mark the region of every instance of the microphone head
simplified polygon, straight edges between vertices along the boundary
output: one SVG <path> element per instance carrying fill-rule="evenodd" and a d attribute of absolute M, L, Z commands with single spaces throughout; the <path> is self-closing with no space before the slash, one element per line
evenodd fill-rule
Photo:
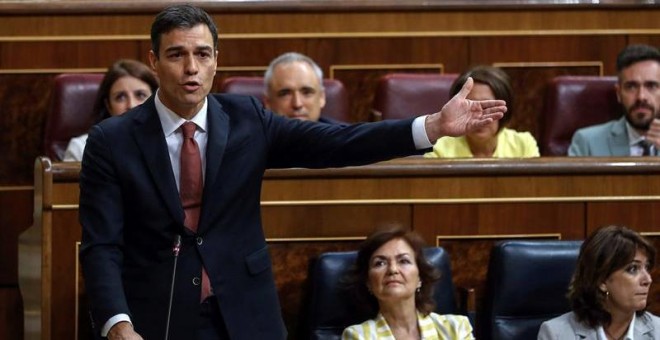
<path fill-rule="evenodd" d="M 178 256 L 180 251 L 181 245 L 181 236 L 177 234 L 175 237 L 175 238 L 173 246 L 173 250 L 174 256 Z"/>

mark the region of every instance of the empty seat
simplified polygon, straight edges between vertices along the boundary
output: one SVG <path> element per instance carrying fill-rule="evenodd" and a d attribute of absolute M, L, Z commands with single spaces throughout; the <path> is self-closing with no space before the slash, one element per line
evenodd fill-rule
<path fill-rule="evenodd" d="M 321 111 L 321 116 L 342 122 L 349 122 L 350 118 L 348 94 L 342 82 L 335 79 L 324 79 L 323 83 L 326 95 L 326 105 Z M 264 98 L 265 86 L 263 81 L 263 77 L 228 77 L 223 80 L 220 87 L 220 92 L 228 93 L 249 95 L 254 96 L 264 102 Z"/>
<path fill-rule="evenodd" d="M 579 76 L 560 76 L 552 79 L 547 85 L 543 112 L 541 116 L 539 147 L 542 155 L 553 156 L 561 156 L 566 155 L 574 132 L 579 128 L 602 123 L 621 117 L 620 105 L 617 100 L 615 89 L 617 77 Z"/>
<path fill-rule="evenodd" d="M 62 160 L 67 146 L 71 138 L 86 133 L 91 126 L 95 123 L 97 118 L 94 112 L 92 112 L 94 103 L 99 86 L 104 76 L 103 74 L 61 74 L 55 77 L 50 111 L 45 119 L 44 142 L 44 153 L 54 161 Z"/>
<path fill-rule="evenodd" d="M 379 79 L 374 96 L 373 111 L 375 120 L 384 119 L 403 119 L 436 112 L 440 110 L 445 103 L 450 99 L 449 92 L 452 84 L 458 76 L 457 74 L 423 74 L 401 73 L 393 73 L 385 75 Z"/>
<path fill-rule="evenodd" d="M 360 307 L 355 306 L 350 294 L 340 282 L 357 258 L 357 252 L 333 252 L 321 254 L 312 267 L 310 279 L 311 283 L 311 296 L 309 300 L 308 328 L 310 339 L 321 339 L 325 340 L 340 339 L 343 331 L 348 326 L 361 323 L 375 316 L 359 314 Z M 428 261 L 442 273 L 441 279 L 436 283 L 434 295 L 436 303 L 436 312 L 440 314 L 458 314 L 451 274 L 451 269 L 449 256 L 443 248 L 425 248 L 424 253 Z"/>
<path fill-rule="evenodd" d="M 566 296 L 569 284 L 575 268 L 581 241 L 549 241 L 504 241 L 497 244 L 492 248 L 487 276 L 484 309 L 478 316 L 479 339 L 508 340 L 520 340 L 535 339 L 542 322 L 570 311 L 570 306 Z"/>

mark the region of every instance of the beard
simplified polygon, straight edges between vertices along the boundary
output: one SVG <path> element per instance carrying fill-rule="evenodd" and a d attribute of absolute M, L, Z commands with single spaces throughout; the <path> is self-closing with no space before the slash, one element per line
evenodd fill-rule
<path fill-rule="evenodd" d="M 656 108 L 649 104 L 644 102 L 637 101 L 634 105 L 627 109 L 624 106 L 625 117 L 629 124 L 636 129 L 644 131 L 648 131 L 652 122 L 654 118 L 660 118 L 660 113 Z M 647 119 L 641 115 L 633 113 L 640 108 L 651 110 L 655 114 Z"/>

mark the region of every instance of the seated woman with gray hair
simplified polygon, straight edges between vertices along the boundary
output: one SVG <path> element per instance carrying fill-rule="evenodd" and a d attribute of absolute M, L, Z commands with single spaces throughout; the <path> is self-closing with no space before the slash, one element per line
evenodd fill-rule
<path fill-rule="evenodd" d="M 575 272 L 569 287 L 568 297 L 573 311 L 543 323 L 538 334 L 538 339 L 592 339 L 596 340 L 653 339 L 660 339 L 660 319 L 646 311 L 652 280 L 651 271 L 655 263 L 656 250 L 651 243 L 635 231 L 622 226 L 608 226 L 599 229 L 587 238 L 581 247 Z"/>

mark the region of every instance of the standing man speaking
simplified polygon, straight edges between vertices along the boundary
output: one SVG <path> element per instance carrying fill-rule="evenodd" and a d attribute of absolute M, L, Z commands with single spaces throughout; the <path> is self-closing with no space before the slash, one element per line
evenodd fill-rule
<path fill-rule="evenodd" d="M 217 28 L 209 15 L 201 9 L 190 5 L 175 5 L 167 8 L 157 15 L 151 29 L 152 48 L 149 59 L 160 80 L 159 90 L 143 104 L 120 116 L 105 120 L 91 129 L 83 158 L 80 179 L 80 219 L 83 234 L 80 256 L 96 332 L 111 339 L 164 339 L 167 330 L 170 339 L 286 339 L 286 331 L 281 316 L 268 250 L 260 220 L 260 191 L 264 171 L 269 168 L 304 167 L 316 168 L 358 165 L 421 153 L 440 137 L 461 135 L 501 118 L 506 109 L 503 100 L 473 101 L 464 99 L 474 83 L 469 79 L 463 89 L 437 113 L 408 120 L 337 126 L 288 119 L 272 113 L 252 97 L 210 94 L 217 65 Z M 173 242 L 181 238 L 177 262 L 172 252 Z"/>

